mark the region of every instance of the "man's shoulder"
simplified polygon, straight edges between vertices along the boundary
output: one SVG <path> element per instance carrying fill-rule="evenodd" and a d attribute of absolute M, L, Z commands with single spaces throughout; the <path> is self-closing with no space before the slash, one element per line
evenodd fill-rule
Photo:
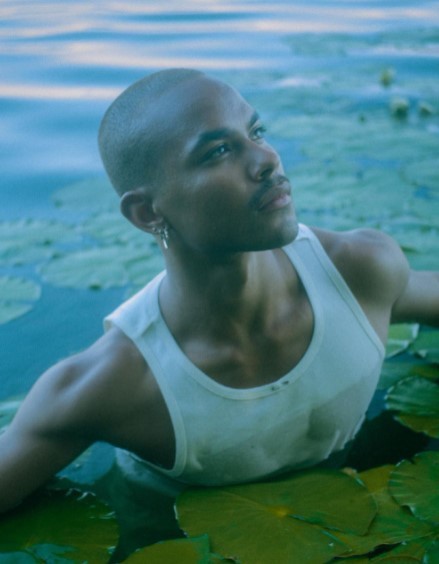
<path fill-rule="evenodd" d="M 46 422 L 47 427 L 77 434 L 83 431 L 91 434 L 94 440 L 98 441 L 101 429 L 111 420 L 116 420 L 123 416 L 124 411 L 129 410 L 130 396 L 139 397 L 139 389 L 148 373 L 148 368 L 142 356 L 133 343 L 115 327 L 82 352 L 71 356 L 54 365 L 39 379 L 29 395 L 26 402 L 32 402 L 41 409 L 42 404 L 48 404 L 47 412 L 51 419 Z M 39 419 L 43 421 L 45 417 L 40 415 Z"/>
<path fill-rule="evenodd" d="M 340 232 L 312 229 L 320 241 L 326 252 L 353 291 L 363 297 L 381 298 L 384 302 L 392 302 L 399 296 L 406 284 L 409 273 L 408 263 L 401 249 L 395 240 L 381 231 L 365 228 Z"/>

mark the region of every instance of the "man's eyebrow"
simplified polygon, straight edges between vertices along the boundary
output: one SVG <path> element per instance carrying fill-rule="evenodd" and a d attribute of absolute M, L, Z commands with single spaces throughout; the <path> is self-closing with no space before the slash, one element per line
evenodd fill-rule
<path fill-rule="evenodd" d="M 191 148 L 191 153 L 195 153 L 197 151 L 205 145 L 213 141 L 227 137 L 229 137 L 232 133 L 231 129 L 226 127 L 204 132 L 199 135 L 192 149 Z M 248 129 L 251 129 L 255 123 L 259 121 L 260 119 L 259 113 L 255 111 L 252 115 L 248 123 Z"/>

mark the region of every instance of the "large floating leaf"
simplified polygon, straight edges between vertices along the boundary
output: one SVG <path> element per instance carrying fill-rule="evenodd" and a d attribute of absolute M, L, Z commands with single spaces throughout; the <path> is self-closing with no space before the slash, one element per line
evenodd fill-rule
<path fill-rule="evenodd" d="M 439 525 L 439 451 L 427 451 L 418 454 L 414 457 L 413 462 L 406 460 L 397 465 L 396 469 L 391 473 L 389 484 L 389 489 L 391 494 L 400 505 L 409 507 L 413 514 L 420 519 Z"/>
<path fill-rule="evenodd" d="M 160 542 L 142 549 L 138 551 L 125 560 L 128 564 L 142 564 L 146 563 L 151 564 L 206 564 L 211 562 L 209 541 L 207 535 L 195 538 L 170 540 L 171 541 Z"/>
<path fill-rule="evenodd" d="M 366 489 L 355 479 L 342 472 L 315 470 L 298 474 L 289 479 L 267 483 L 211 489 L 192 489 L 183 493 L 177 500 L 177 513 L 181 527 L 192 535 L 209 534 L 214 551 L 224 556 L 237 556 L 243 563 L 250 562 L 268 563 L 277 562 L 323 562 L 338 554 L 346 553 L 348 548 L 322 527 L 365 533 L 376 513 L 376 505 Z"/>
<path fill-rule="evenodd" d="M 25 550 L 39 557 L 44 552 L 46 556 L 43 561 L 53 561 L 47 555 L 53 558 L 60 555 L 75 562 L 107 563 L 110 549 L 116 544 L 118 536 L 117 524 L 109 509 L 90 493 L 86 495 L 73 491 L 45 491 L 30 499 L 21 507 L 0 518 L 0 553 L 8 553 Z"/>
<path fill-rule="evenodd" d="M 416 431 L 424 432 L 431 436 L 439 438 L 439 385 L 423 378 L 417 377 L 409 377 L 399 382 L 390 389 L 386 397 L 386 404 L 387 408 L 397 411 L 397 419 L 402 423 Z"/>
<path fill-rule="evenodd" d="M 0 324 L 6 323 L 26 313 L 33 308 L 36 301 L 40 298 L 41 292 L 41 286 L 30 280 L 16 277 L 0 277 Z"/>
<path fill-rule="evenodd" d="M 406 511 L 392 498 L 388 490 L 389 477 L 394 468 L 393 466 L 384 466 L 360 473 L 360 477 L 364 482 L 377 504 L 378 509 L 377 514 L 366 535 L 358 536 L 337 533 L 338 537 L 349 546 L 352 555 L 363 555 L 373 551 L 377 546 L 391 545 L 425 537 L 435 532 L 430 525 L 422 522 Z"/>

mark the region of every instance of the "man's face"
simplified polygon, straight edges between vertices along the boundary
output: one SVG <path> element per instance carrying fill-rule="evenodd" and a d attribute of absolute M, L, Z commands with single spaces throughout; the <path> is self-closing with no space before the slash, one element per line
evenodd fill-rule
<path fill-rule="evenodd" d="M 297 233 L 297 223 L 290 195 L 290 185 L 286 178 L 278 155 L 264 139 L 264 129 L 257 114 L 235 90 L 222 83 L 204 77 L 184 82 L 161 99 L 155 118 L 160 131 L 158 141 L 162 147 L 164 178 L 155 204 L 172 231 L 172 241 L 193 250 L 209 253 L 235 253 L 279 247 L 292 241 Z"/>

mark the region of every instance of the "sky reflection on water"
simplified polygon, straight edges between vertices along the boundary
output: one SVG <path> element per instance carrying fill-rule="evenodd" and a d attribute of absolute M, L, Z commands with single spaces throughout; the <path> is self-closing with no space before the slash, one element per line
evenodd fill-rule
<path fill-rule="evenodd" d="M 19 213 L 27 179 L 33 174 L 58 172 L 59 179 L 52 177 L 40 182 L 40 192 L 29 194 L 28 204 L 39 209 L 41 190 L 48 194 L 55 183 L 61 182 L 61 177 L 79 178 L 81 174 L 99 173 L 101 169 L 95 138 L 100 117 L 110 101 L 127 85 L 150 71 L 169 66 L 196 67 L 228 78 L 263 74 L 266 82 L 275 78 L 291 86 L 324 82 L 325 53 L 311 54 L 294 54 L 288 41 L 293 35 L 323 33 L 357 35 L 400 29 L 437 26 L 439 22 L 439 0 L 432 1 L 322 0 L 292 2 L 288 0 L 263 1 L 239 0 L 224 2 L 217 0 L 198 0 L 158 2 L 154 0 L 122 1 L 84 1 L 2 0 L 0 4 L 0 63 L 2 70 L 0 86 L 0 110 L 2 114 L 0 133 L 0 163 L 3 173 L 0 188 L 6 198 L 0 216 Z M 394 56 L 439 58 L 439 47 L 437 42 L 418 44 L 409 49 L 392 44 L 376 46 L 369 45 L 355 54 L 358 58 Z"/>

